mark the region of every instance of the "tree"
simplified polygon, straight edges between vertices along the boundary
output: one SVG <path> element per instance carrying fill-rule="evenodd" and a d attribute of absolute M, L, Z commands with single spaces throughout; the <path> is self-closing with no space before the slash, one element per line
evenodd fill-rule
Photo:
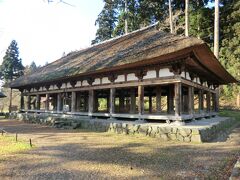
<path fill-rule="evenodd" d="M 23 75 L 24 66 L 22 65 L 22 61 L 20 57 L 19 59 L 19 51 L 17 43 L 14 39 L 9 46 L 4 57 L 3 56 L 3 61 L 1 67 L 0 66 L 1 72 L 1 79 L 2 79 L 6 82 L 4 83 L 10 82 L 15 79 Z"/>
<path fill-rule="evenodd" d="M 214 54 L 218 60 L 219 56 L 219 0 L 215 0 L 215 14 L 214 18 L 215 16 L 214 25 Z"/>
<path fill-rule="evenodd" d="M 173 25 L 172 12 L 172 5 L 171 1 L 173 0 L 169 0 L 169 20 L 170 28 L 170 32 L 173 33 L 174 32 L 173 29 Z"/>
<path fill-rule="evenodd" d="M 185 36 L 189 36 L 189 11 L 188 13 L 189 9 L 189 0 L 185 0 Z"/>
<path fill-rule="evenodd" d="M 220 61 L 223 65 L 232 75 L 238 79 L 240 79 L 240 50 L 239 46 L 240 42 L 240 21 L 239 23 L 240 15 L 240 1 L 230 0 L 226 1 L 226 0 L 222 2 L 223 6 L 220 10 L 222 15 L 220 19 L 221 26 L 220 51 L 219 57 Z M 236 100 L 236 104 L 239 109 L 240 105 L 239 103 L 240 99 L 240 87 L 237 85 L 225 85 L 222 90 L 221 88 L 222 99 L 229 101 L 230 97 L 233 101 Z"/>
<path fill-rule="evenodd" d="M 113 32 L 115 27 L 116 17 L 116 4 L 115 0 L 104 0 L 104 4 L 105 2 L 103 9 L 99 15 L 95 23 L 95 25 L 98 25 L 98 28 L 96 33 L 96 37 L 92 42 L 92 44 L 95 44 L 105 40 L 109 39 L 113 37 Z"/>
<path fill-rule="evenodd" d="M 24 72 L 24 74 L 30 74 L 35 72 L 38 68 L 35 62 L 33 60 L 31 64 L 26 66 Z"/>

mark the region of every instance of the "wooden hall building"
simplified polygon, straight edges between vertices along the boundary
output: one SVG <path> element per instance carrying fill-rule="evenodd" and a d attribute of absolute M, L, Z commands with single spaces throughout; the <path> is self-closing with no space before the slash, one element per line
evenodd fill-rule
<path fill-rule="evenodd" d="M 181 36 L 159 31 L 156 25 L 154 25 L 101 43 L 79 51 L 73 52 L 62 58 L 42 67 L 35 72 L 21 77 L 11 83 L 10 88 L 21 90 L 21 104 L 20 111 L 25 112 L 62 114 L 63 113 L 81 116 L 112 118 L 116 119 L 120 118 L 138 120 L 160 120 L 181 122 L 197 118 L 215 116 L 218 109 L 218 97 L 215 89 L 220 85 L 237 82 L 223 67 L 215 57 L 205 42 L 196 38 Z"/>

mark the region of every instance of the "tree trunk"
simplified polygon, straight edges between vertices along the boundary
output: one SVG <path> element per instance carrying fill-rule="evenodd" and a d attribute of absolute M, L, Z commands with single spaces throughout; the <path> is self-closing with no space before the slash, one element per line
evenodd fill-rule
<path fill-rule="evenodd" d="M 219 0 L 215 0 L 215 14 L 214 29 L 214 54 L 218 60 L 219 56 Z"/>
<path fill-rule="evenodd" d="M 169 0 L 169 18 L 170 28 L 170 32 L 173 33 L 173 24 L 172 13 L 171 0 Z"/>
<path fill-rule="evenodd" d="M 188 13 L 189 9 L 189 0 L 185 0 L 185 36 L 187 36 L 188 38 L 189 34 L 189 11 Z"/>
<path fill-rule="evenodd" d="M 238 108 L 240 108 L 240 91 L 237 95 L 237 103 L 236 103 Z"/>
<path fill-rule="evenodd" d="M 128 11 L 127 7 L 128 9 L 127 4 L 127 0 L 125 0 L 125 34 L 129 33 L 128 32 L 128 23 L 127 18 Z"/>

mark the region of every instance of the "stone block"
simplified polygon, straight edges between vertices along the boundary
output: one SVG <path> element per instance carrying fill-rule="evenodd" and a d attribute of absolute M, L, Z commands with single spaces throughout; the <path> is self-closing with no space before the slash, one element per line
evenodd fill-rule
<path fill-rule="evenodd" d="M 147 135 L 148 130 L 148 126 L 144 125 L 140 125 L 140 127 L 138 131 L 139 133 L 143 135 Z"/>
<path fill-rule="evenodd" d="M 178 132 L 177 136 L 177 140 L 183 142 L 184 142 L 184 137 L 180 134 Z"/>
<path fill-rule="evenodd" d="M 184 142 L 191 142 L 191 137 L 184 137 Z"/>
<path fill-rule="evenodd" d="M 198 135 L 192 135 L 191 138 L 191 142 L 201 143 L 202 141 L 201 135 L 200 134 Z"/>
<path fill-rule="evenodd" d="M 176 140 L 177 139 L 177 135 L 174 133 L 169 133 L 168 136 L 170 140 Z"/>
<path fill-rule="evenodd" d="M 164 141 L 169 141 L 170 140 L 167 134 L 161 134 L 160 136 L 160 140 L 161 139 Z"/>
<path fill-rule="evenodd" d="M 171 129 L 171 132 L 175 134 L 178 132 L 178 128 L 175 127 Z"/>
<path fill-rule="evenodd" d="M 145 135 L 150 136 L 152 131 L 152 127 L 150 126 L 148 126 L 147 133 L 147 134 Z"/>
<path fill-rule="evenodd" d="M 166 134 L 171 133 L 171 128 L 169 127 L 159 127 L 159 133 L 162 134 Z"/>
<path fill-rule="evenodd" d="M 182 135 L 184 137 L 186 137 L 190 135 L 192 131 L 191 130 L 191 129 L 182 128 L 178 130 L 178 133 Z"/>
<path fill-rule="evenodd" d="M 192 128 L 192 133 L 190 134 L 195 135 L 199 135 L 200 133 L 199 129 L 194 128 L 193 130 Z"/>

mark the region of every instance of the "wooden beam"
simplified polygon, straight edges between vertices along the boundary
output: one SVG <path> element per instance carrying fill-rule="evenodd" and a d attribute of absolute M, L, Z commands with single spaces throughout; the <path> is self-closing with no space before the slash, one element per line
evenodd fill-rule
<path fill-rule="evenodd" d="M 144 86 L 140 85 L 138 87 L 138 108 L 139 120 L 141 120 L 141 115 L 145 114 L 144 113 Z"/>
<path fill-rule="evenodd" d="M 175 93 L 174 94 L 175 110 L 175 116 L 181 116 L 182 112 L 182 97 L 181 99 L 182 95 L 182 84 L 180 83 L 175 83 L 174 88 Z"/>
<path fill-rule="evenodd" d="M 161 113 L 161 86 L 157 86 L 156 89 L 156 103 L 157 113 Z"/>
<path fill-rule="evenodd" d="M 97 90 L 103 89 L 118 88 L 132 87 L 136 87 L 139 85 L 144 85 L 142 86 L 149 85 L 157 85 L 172 84 L 177 82 L 181 82 L 181 77 L 171 76 L 167 77 L 165 77 L 152 79 L 144 80 L 141 82 L 135 81 L 131 81 L 124 83 L 105 84 L 100 85 L 88 86 L 79 87 L 71 88 L 66 88 L 58 90 L 53 90 L 36 92 L 28 93 L 24 93 L 24 95 L 28 95 L 28 94 L 32 95 L 39 94 L 44 94 L 49 93 L 51 94 L 63 92 L 82 91 L 87 91 L 92 89 Z"/>
<path fill-rule="evenodd" d="M 194 87 L 194 88 L 201 89 L 206 91 L 215 92 L 215 90 L 212 90 L 206 87 L 201 85 L 194 82 L 192 82 L 189 80 L 183 79 L 182 77 L 181 81 L 183 84 Z"/>

